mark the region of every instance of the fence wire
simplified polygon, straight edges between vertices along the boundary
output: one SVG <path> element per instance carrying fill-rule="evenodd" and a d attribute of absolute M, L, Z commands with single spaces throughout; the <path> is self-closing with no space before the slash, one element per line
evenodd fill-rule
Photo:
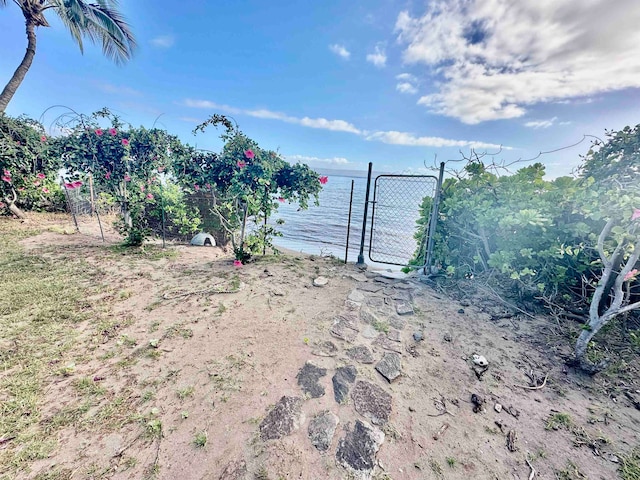
<path fill-rule="evenodd" d="M 419 246 L 415 235 L 418 228 L 426 228 L 429 222 L 425 220 L 424 226 L 418 227 L 417 222 L 422 216 L 420 207 L 425 197 L 435 198 L 437 190 L 438 178 L 431 176 L 403 175 L 379 175 L 375 181 L 369 252 L 369 256 L 372 261 L 395 265 L 408 265 L 410 260 L 414 257 Z"/>

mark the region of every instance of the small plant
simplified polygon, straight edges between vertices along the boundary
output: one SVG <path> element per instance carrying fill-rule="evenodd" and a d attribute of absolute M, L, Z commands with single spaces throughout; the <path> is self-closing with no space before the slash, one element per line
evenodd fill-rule
<path fill-rule="evenodd" d="M 188 386 L 186 387 L 177 391 L 177 395 L 180 400 L 183 400 L 187 398 L 192 396 L 194 392 L 194 387 L 192 386 Z"/>
<path fill-rule="evenodd" d="M 152 391 L 145 391 L 142 396 L 141 399 L 143 402 L 147 402 L 155 398 L 155 393 Z"/>
<path fill-rule="evenodd" d="M 437 475 L 442 476 L 443 474 L 443 470 L 439 463 L 434 459 L 430 459 L 429 462 L 431 468 L 433 472 Z"/>
<path fill-rule="evenodd" d="M 456 459 L 452 457 L 446 457 L 446 461 L 449 467 L 454 469 L 457 463 Z"/>
<path fill-rule="evenodd" d="M 145 433 L 146 437 L 151 439 L 158 438 L 162 438 L 162 422 L 158 419 L 152 419 L 147 422 L 145 426 Z"/>
<path fill-rule="evenodd" d="M 372 323 L 373 328 L 377 331 L 385 333 L 389 333 L 389 324 L 385 321 L 375 319 Z"/>
<path fill-rule="evenodd" d="M 206 446 L 208 438 L 207 433 L 206 431 L 202 431 L 197 433 L 194 438 L 193 443 L 197 448 L 203 448 Z"/>
<path fill-rule="evenodd" d="M 545 430 L 558 430 L 562 428 L 570 429 L 573 423 L 569 414 L 565 413 L 557 413 L 550 415 L 545 426 Z"/>
<path fill-rule="evenodd" d="M 184 420 L 188 418 L 189 416 L 189 412 L 187 411 L 182 411 L 181 414 L 181 418 Z"/>
<path fill-rule="evenodd" d="M 620 460 L 619 473 L 623 480 L 640 480 L 640 447 L 636 447 L 629 455 L 619 455 Z"/>

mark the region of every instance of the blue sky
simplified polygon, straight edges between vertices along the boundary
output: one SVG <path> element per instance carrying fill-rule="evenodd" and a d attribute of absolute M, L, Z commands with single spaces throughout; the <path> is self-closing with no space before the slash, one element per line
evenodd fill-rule
<path fill-rule="evenodd" d="M 233 2 L 138 0 L 120 4 L 140 44 L 132 61 L 120 67 L 103 57 L 99 48 L 87 44 L 83 56 L 65 29 L 49 15 L 52 28 L 38 30 L 38 49 L 33 66 L 7 110 L 10 115 L 27 114 L 38 119 L 49 106 L 65 105 L 85 114 L 107 105 L 133 125 L 158 125 L 201 147 L 219 149 L 216 131 L 194 137 L 190 130 L 214 112 L 231 115 L 245 132 L 263 147 L 278 150 L 291 161 L 305 161 L 317 168 L 365 169 L 370 160 L 379 171 L 419 172 L 437 156 L 438 161 L 461 158 L 460 151 L 497 152 L 499 144 L 505 146 L 495 160 L 509 162 L 579 142 L 585 134 L 603 137 L 605 130 L 640 124 L 640 5 L 636 0 L 614 0 L 514 2 L 510 0 L 450 0 L 446 3 L 379 0 L 326 0 L 322 2 L 237 1 Z M 0 13 L 0 83 L 4 85 L 19 62 L 26 46 L 23 20 L 17 7 L 10 1 Z M 552 176 L 568 173 L 588 149 L 589 139 L 578 146 L 540 157 Z M 61 108 L 46 114 L 44 124 L 49 125 Z"/>

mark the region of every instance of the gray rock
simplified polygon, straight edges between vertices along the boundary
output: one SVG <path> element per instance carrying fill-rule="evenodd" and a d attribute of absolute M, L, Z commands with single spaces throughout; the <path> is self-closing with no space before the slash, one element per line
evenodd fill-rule
<path fill-rule="evenodd" d="M 346 275 L 347 277 L 352 279 L 356 281 L 357 282 L 366 282 L 367 280 L 367 276 L 361 273 L 350 273 Z"/>
<path fill-rule="evenodd" d="M 365 422 L 356 421 L 353 429 L 347 429 L 345 437 L 340 440 L 336 453 L 336 462 L 354 473 L 359 479 L 368 479 L 376 464 L 376 455 L 380 447 L 384 441 L 384 433 Z"/>
<path fill-rule="evenodd" d="M 374 308 L 379 308 L 384 307 L 385 303 L 385 299 L 383 297 L 375 296 L 370 296 L 366 301 L 367 305 L 368 305 Z"/>
<path fill-rule="evenodd" d="M 351 328 L 358 331 L 359 316 L 358 312 L 347 310 L 345 309 L 338 314 L 334 320 L 334 323 L 340 320 L 344 320 L 349 326 Z"/>
<path fill-rule="evenodd" d="M 296 377 L 299 385 L 304 392 L 314 398 L 322 397 L 325 393 L 324 387 L 318 383 L 318 380 L 326 375 L 327 370 L 319 367 L 307 361 L 304 366 L 301 368 Z"/>
<path fill-rule="evenodd" d="M 444 340 L 448 342 L 451 342 L 452 340 L 452 338 L 450 334 L 449 333 L 445 333 L 444 336 Z"/>
<path fill-rule="evenodd" d="M 421 331 L 417 331 L 413 333 L 413 337 L 416 342 L 419 342 L 423 340 L 424 338 L 424 336 L 422 332 Z"/>
<path fill-rule="evenodd" d="M 354 341 L 358 333 L 348 322 L 342 319 L 337 319 L 330 331 L 333 336 L 351 343 Z"/>
<path fill-rule="evenodd" d="M 345 352 L 348 357 L 361 363 L 366 364 L 371 364 L 374 362 L 374 358 L 372 352 L 367 346 L 363 345 L 358 345 L 349 349 Z"/>
<path fill-rule="evenodd" d="M 482 367 L 486 367 L 488 366 L 488 362 L 486 358 L 485 357 L 481 355 L 473 354 L 472 357 L 472 362 L 476 365 Z"/>
<path fill-rule="evenodd" d="M 355 379 L 357 374 L 357 370 L 355 366 L 349 365 L 337 369 L 335 374 L 332 379 L 334 393 L 334 397 L 337 403 L 341 404 L 344 403 L 348 396 L 349 390 Z"/>
<path fill-rule="evenodd" d="M 362 303 L 356 302 L 350 300 L 346 300 L 345 303 L 345 309 L 349 311 L 359 312 L 362 306 Z"/>
<path fill-rule="evenodd" d="M 326 277 L 320 276 L 313 280 L 313 285 L 317 287 L 323 287 L 327 285 L 328 284 L 328 280 Z"/>
<path fill-rule="evenodd" d="M 367 308 L 363 308 L 360 312 L 360 320 L 365 323 L 369 324 L 373 324 L 379 321 L 379 320 L 376 314 L 369 309 Z"/>
<path fill-rule="evenodd" d="M 303 399 L 299 397 L 295 397 L 283 396 L 276 404 L 259 425 L 260 436 L 263 441 L 277 439 L 290 434 L 304 423 L 304 415 L 302 412 L 302 407 Z"/>
<path fill-rule="evenodd" d="M 338 348 L 333 342 L 329 341 L 325 341 L 318 344 L 316 349 L 312 350 L 312 354 L 317 356 L 326 357 L 332 357 L 336 356 L 338 352 Z"/>
<path fill-rule="evenodd" d="M 396 316 L 390 316 L 388 320 L 390 325 L 394 328 L 399 330 L 403 330 L 406 324 L 406 320 L 400 317 Z"/>
<path fill-rule="evenodd" d="M 358 381 L 352 391 L 351 395 L 354 405 L 355 410 L 376 425 L 384 425 L 388 422 L 392 407 L 392 396 L 380 387 L 372 383 L 365 381 Z"/>
<path fill-rule="evenodd" d="M 397 342 L 392 341 L 384 334 L 379 334 L 377 338 L 373 343 L 375 345 L 387 350 L 398 353 L 402 353 L 402 344 Z"/>
<path fill-rule="evenodd" d="M 401 342 L 401 334 L 399 330 L 394 329 L 390 329 L 388 333 L 387 332 L 387 337 L 391 340 L 397 342 Z"/>
<path fill-rule="evenodd" d="M 359 283 L 357 286 L 358 290 L 365 292 L 373 293 L 377 293 L 383 289 L 383 286 L 378 284 L 378 285 L 370 283 Z"/>
<path fill-rule="evenodd" d="M 379 271 L 378 274 L 383 277 L 389 279 L 396 279 L 403 280 L 407 279 L 407 275 L 403 272 L 397 272 Z"/>
<path fill-rule="evenodd" d="M 400 300 L 396 302 L 396 313 L 399 315 L 411 315 L 415 312 L 414 311 L 410 303 L 406 301 Z"/>
<path fill-rule="evenodd" d="M 401 356 L 397 353 L 393 352 L 389 352 L 384 354 L 383 358 L 380 361 L 375 367 L 377 371 L 391 383 L 401 375 Z"/>
<path fill-rule="evenodd" d="M 308 435 L 313 445 L 319 450 L 323 452 L 327 450 L 330 446 L 337 426 L 339 422 L 339 418 L 334 414 L 327 410 L 314 417 L 310 422 L 308 429 Z"/>
<path fill-rule="evenodd" d="M 362 336 L 367 339 L 372 339 L 376 338 L 379 334 L 379 332 L 371 325 L 366 325 L 363 329 L 361 333 Z"/>
<path fill-rule="evenodd" d="M 361 292 L 357 290 L 353 290 L 348 296 L 348 300 L 352 300 L 351 301 L 360 303 L 364 301 L 365 299 L 365 295 Z"/>

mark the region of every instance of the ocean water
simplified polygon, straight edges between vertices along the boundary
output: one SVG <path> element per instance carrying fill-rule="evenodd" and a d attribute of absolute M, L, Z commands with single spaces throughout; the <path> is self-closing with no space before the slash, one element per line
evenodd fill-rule
<path fill-rule="evenodd" d="M 353 203 L 350 230 L 348 258 L 349 262 L 356 262 L 360 248 L 367 178 L 332 175 L 319 196 L 319 206 L 312 205 L 306 210 L 301 210 L 295 205 L 286 203 L 280 204 L 278 210 L 272 217 L 272 222 L 279 218 L 284 220 L 285 224 L 276 226 L 283 236 L 274 238 L 274 244 L 280 247 L 309 254 L 322 255 L 333 255 L 344 260 L 345 256 L 349 210 L 349 202 L 352 180 L 354 184 Z M 413 237 L 417 227 L 415 222 L 419 217 L 419 207 L 425 192 L 417 190 L 411 195 L 405 195 L 399 199 L 388 198 L 384 205 L 377 205 L 380 213 L 384 213 L 374 225 L 374 247 L 370 256 L 369 247 L 371 227 L 372 204 L 369 205 L 367 227 L 365 231 L 365 243 L 364 254 L 365 262 L 370 265 L 383 266 L 379 261 L 404 264 L 412 257 L 418 245 Z M 372 180 L 370 201 L 373 201 L 374 180 Z"/>

